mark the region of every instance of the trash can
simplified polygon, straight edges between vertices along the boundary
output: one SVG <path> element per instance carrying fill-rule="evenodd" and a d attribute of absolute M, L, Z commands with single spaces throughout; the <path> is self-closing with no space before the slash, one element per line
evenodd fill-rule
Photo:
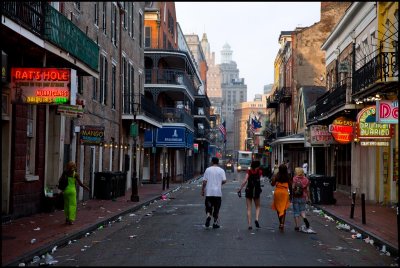
<path fill-rule="evenodd" d="M 118 171 L 115 172 L 111 171 L 106 172 L 95 172 L 94 193 L 94 197 L 97 199 L 103 199 L 107 200 L 123 196 L 125 195 L 126 179 L 126 172 L 122 172 Z"/>
<path fill-rule="evenodd" d="M 310 183 L 310 201 L 314 204 L 334 204 L 336 203 L 336 199 L 335 199 L 333 194 L 336 189 L 336 182 L 335 177 L 331 176 L 327 176 L 318 174 L 311 174 L 309 175 Z"/>
<path fill-rule="evenodd" d="M 94 197 L 97 199 L 103 199 L 107 200 L 111 199 L 115 197 L 115 175 L 111 172 L 95 172 L 94 193 Z"/>

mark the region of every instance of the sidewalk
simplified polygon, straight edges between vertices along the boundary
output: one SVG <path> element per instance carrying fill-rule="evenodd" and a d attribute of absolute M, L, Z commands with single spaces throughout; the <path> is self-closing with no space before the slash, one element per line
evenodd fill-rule
<path fill-rule="evenodd" d="M 71 240 L 80 238 L 88 232 L 94 231 L 100 226 L 115 220 L 122 215 L 139 209 L 166 194 L 182 186 L 182 183 L 170 184 L 170 188 L 162 191 L 162 184 L 144 184 L 138 188 L 139 203 L 130 201 L 131 192 L 127 191 L 125 196 L 119 197 L 115 201 L 92 199 L 78 205 L 77 219 L 74 225 L 64 225 L 65 218 L 62 210 L 57 210 L 52 213 L 41 213 L 21 218 L 2 224 L 2 266 L 17 266 L 21 262 L 30 262 L 35 255 L 40 256 L 52 250 L 55 245 L 60 246 Z M 377 246 L 385 244 L 392 255 L 398 255 L 397 218 L 396 209 L 374 204 L 366 204 L 366 224 L 362 224 L 361 213 L 361 200 L 356 200 L 354 218 L 350 219 L 351 198 L 345 194 L 335 191 L 335 197 L 338 202 L 334 205 L 313 205 L 338 220 L 345 222 L 362 234 L 374 239 Z M 35 243 L 31 244 L 31 239 L 36 239 Z M 33 230 L 39 227 L 41 230 Z"/>
<path fill-rule="evenodd" d="M 350 218 L 351 210 L 351 204 L 352 202 L 351 195 L 339 191 L 335 191 L 334 196 L 337 201 L 335 205 L 321 205 L 313 204 L 313 206 L 324 211 L 327 214 L 336 220 L 347 224 L 357 231 L 362 234 L 363 237 L 369 237 L 375 241 L 374 245 L 382 249 L 382 245 L 386 245 L 387 250 L 394 256 L 398 256 L 398 249 L 399 245 L 398 240 L 398 223 L 396 211 L 396 207 L 390 207 L 378 204 L 374 204 L 369 202 L 365 202 L 365 224 L 362 223 L 362 212 L 361 199 L 356 197 L 353 218 Z"/>

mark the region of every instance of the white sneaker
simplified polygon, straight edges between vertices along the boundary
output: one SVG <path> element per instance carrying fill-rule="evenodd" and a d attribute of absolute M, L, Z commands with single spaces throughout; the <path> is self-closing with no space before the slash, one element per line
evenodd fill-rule
<path fill-rule="evenodd" d="M 316 233 L 315 231 L 311 229 L 311 227 L 307 229 L 306 228 L 305 233 L 313 234 L 317 234 Z"/>

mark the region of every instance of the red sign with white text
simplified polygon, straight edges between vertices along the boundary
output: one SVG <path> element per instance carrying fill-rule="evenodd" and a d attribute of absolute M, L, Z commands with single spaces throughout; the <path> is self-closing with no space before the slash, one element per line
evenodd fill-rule
<path fill-rule="evenodd" d="M 12 99 L 14 102 L 30 104 L 67 104 L 70 99 L 71 69 L 53 68 L 11 68 L 11 73 Z"/>
<path fill-rule="evenodd" d="M 352 142 L 352 141 L 354 137 L 354 122 L 344 117 L 340 117 L 335 119 L 331 125 L 329 125 L 329 131 L 332 135 L 336 141 L 342 144 L 346 144 Z"/>

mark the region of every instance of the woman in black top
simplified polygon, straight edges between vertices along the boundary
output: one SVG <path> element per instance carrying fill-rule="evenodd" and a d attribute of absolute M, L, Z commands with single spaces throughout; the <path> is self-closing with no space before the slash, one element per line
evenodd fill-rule
<path fill-rule="evenodd" d="M 253 200 L 255 205 L 256 211 L 256 217 L 255 224 L 257 228 L 260 228 L 259 221 L 258 223 L 260 211 L 260 194 L 262 191 L 260 182 L 260 178 L 262 175 L 262 171 L 259 167 L 260 165 L 260 161 L 252 161 L 251 165 L 251 169 L 247 171 L 246 175 L 239 189 L 238 188 L 238 193 L 240 193 L 245 184 L 246 186 L 245 192 L 246 196 L 247 215 L 248 225 L 248 229 L 250 230 L 252 229 L 251 220 L 252 204 Z"/>

